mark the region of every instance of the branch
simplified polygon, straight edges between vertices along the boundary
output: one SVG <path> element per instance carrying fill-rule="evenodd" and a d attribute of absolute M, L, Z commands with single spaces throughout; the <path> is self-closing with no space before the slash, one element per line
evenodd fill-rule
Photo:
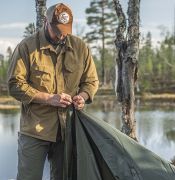
<path fill-rule="evenodd" d="M 115 8 L 116 13 L 119 21 L 118 26 L 116 30 L 116 35 L 115 44 L 116 48 L 118 51 L 118 58 L 116 59 L 118 67 L 118 78 L 116 86 L 116 90 L 119 102 L 122 102 L 123 98 L 123 89 L 122 74 L 122 70 L 123 70 L 122 66 L 122 62 L 124 58 L 125 53 L 127 48 L 127 44 L 126 39 L 124 36 L 126 29 L 126 20 L 125 15 L 119 2 L 119 0 L 113 0 Z"/>
<path fill-rule="evenodd" d="M 115 6 L 115 10 L 118 17 L 119 23 L 118 28 L 116 30 L 116 38 L 115 43 L 117 47 L 121 47 L 122 43 L 125 41 L 124 34 L 125 30 L 126 32 L 126 19 L 121 6 L 119 2 L 119 0 L 113 0 Z"/>
<path fill-rule="evenodd" d="M 129 20 L 128 25 L 128 57 L 131 58 L 133 63 L 136 63 L 138 59 L 139 49 L 139 34 L 140 36 L 139 29 L 139 23 L 140 19 L 139 12 L 140 6 L 140 0 L 129 0 L 128 13 Z"/>
<path fill-rule="evenodd" d="M 48 0 L 37 0 L 35 1 L 36 5 L 36 11 L 37 15 L 36 26 L 37 31 L 38 30 L 43 26 L 45 17 L 46 7 L 46 1 Z"/>

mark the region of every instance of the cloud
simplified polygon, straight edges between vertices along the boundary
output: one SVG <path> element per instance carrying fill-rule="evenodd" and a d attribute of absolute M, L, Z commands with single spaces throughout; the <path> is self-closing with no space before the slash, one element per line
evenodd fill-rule
<path fill-rule="evenodd" d="M 2 30 L 7 29 L 24 29 L 28 24 L 29 23 L 19 22 L 15 22 L 15 23 L 1 24 L 0 25 L 0 29 L 4 29 Z"/>
<path fill-rule="evenodd" d="M 76 18 L 75 20 L 74 18 L 74 23 L 86 23 L 86 19 L 84 18 Z"/>
<path fill-rule="evenodd" d="M 152 38 L 152 45 L 155 47 L 159 46 L 161 41 L 165 38 L 166 33 L 168 32 L 172 33 L 171 28 L 171 26 L 167 24 L 166 23 L 166 27 L 165 25 L 158 24 L 155 22 L 150 22 L 140 27 L 141 35 L 142 36 L 144 36 L 145 37 L 148 32 L 151 32 Z"/>
<path fill-rule="evenodd" d="M 10 47 L 12 48 L 13 51 L 16 46 L 21 40 L 21 38 L 0 38 L 0 54 L 6 55 L 7 48 Z"/>

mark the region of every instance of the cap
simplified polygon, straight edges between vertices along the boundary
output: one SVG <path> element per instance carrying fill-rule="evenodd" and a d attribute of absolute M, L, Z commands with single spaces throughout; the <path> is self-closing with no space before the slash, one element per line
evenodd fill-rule
<path fill-rule="evenodd" d="M 64 35 L 71 34 L 72 32 L 72 27 L 73 17 L 71 9 L 66 5 L 62 3 L 60 3 L 52 6 L 47 9 L 46 14 L 47 19 L 51 26 L 54 32 L 55 32 L 59 37 L 60 33 Z"/>

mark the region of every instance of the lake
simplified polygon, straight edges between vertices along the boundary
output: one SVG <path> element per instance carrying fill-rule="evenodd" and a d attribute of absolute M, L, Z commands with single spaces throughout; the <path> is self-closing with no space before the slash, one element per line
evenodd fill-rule
<path fill-rule="evenodd" d="M 175 112 L 174 110 L 175 106 L 175 102 L 163 101 L 143 101 L 137 100 L 136 105 L 136 109 L 137 131 L 138 138 L 140 143 L 146 147 L 160 156 L 168 160 L 172 160 L 175 156 Z M 20 114 L 19 110 L 14 111 L 14 110 L 9 111 L 5 110 L 1 110 L 0 113 L 0 176 L 0 180 L 10 180 L 15 179 L 16 175 L 17 167 L 17 134 L 19 127 L 19 120 Z M 94 103 L 85 107 L 85 110 L 91 113 L 93 116 L 105 121 L 115 127 L 119 129 L 121 128 L 121 116 L 120 105 L 115 99 L 115 97 L 97 97 L 94 101 Z M 49 169 L 48 164 L 46 161 L 43 180 L 49 180 Z"/>

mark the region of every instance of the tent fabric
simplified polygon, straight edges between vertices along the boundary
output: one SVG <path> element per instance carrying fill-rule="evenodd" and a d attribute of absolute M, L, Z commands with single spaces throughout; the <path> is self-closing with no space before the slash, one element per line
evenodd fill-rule
<path fill-rule="evenodd" d="M 107 123 L 103 121 L 93 117 L 86 112 L 82 111 L 73 110 L 72 114 L 67 116 L 67 125 L 65 135 L 64 175 L 64 180 L 175 180 L 175 167 L 165 160 L 136 142 L 132 139 L 111 126 Z"/>

